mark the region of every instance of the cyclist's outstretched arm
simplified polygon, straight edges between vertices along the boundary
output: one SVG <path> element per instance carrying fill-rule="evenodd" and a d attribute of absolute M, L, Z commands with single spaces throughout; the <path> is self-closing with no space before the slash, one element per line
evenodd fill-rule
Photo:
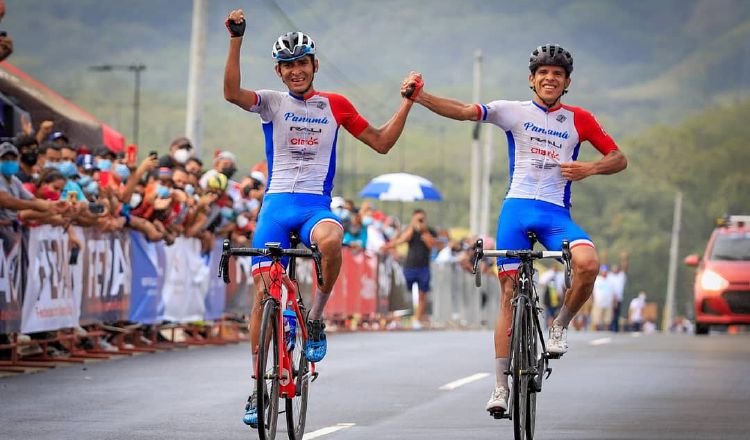
<path fill-rule="evenodd" d="M 255 92 L 240 88 L 241 79 L 240 68 L 240 51 L 244 33 L 245 22 L 244 13 L 241 9 L 231 11 L 225 23 L 230 33 L 230 41 L 229 50 L 225 67 L 224 80 L 224 96 L 226 100 L 248 111 L 252 106 L 256 104 L 257 98 Z"/>
<path fill-rule="evenodd" d="M 361 141 L 366 144 L 379 153 L 386 154 L 394 145 L 400 136 L 404 128 L 408 114 L 413 104 L 410 100 L 404 98 L 395 114 L 391 118 L 388 122 L 378 128 L 369 125 L 356 137 Z"/>
<path fill-rule="evenodd" d="M 402 95 L 409 89 L 413 89 L 412 100 L 422 105 L 438 115 L 457 120 L 478 120 L 481 114 L 481 110 L 476 104 L 465 104 L 458 101 L 433 95 L 426 92 L 422 89 L 423 82 L 421 74 L 412 71 L 402 83 Z"/>

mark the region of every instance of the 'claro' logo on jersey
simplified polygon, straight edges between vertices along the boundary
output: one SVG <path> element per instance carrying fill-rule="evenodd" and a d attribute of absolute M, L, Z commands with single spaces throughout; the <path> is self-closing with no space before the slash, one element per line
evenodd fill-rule
<path fill-rule="evenodd" d="M 315 146 L 319 144 L 319 139 L 315 137 L 306 137 L 308 138 L 300 137 L 294 137 L 289 139 L 290 144 L 293 145 L 300 145 Z"/>
<path fill-rule="evenodd" d="M 328 125 L 329 121 L 326 116 L 317 118 L 313 117 L 305 116 L 299 116 L 292 112 L 288 112 L 284 114 L 284 120 L 286 121 L 304 123 Z"/>

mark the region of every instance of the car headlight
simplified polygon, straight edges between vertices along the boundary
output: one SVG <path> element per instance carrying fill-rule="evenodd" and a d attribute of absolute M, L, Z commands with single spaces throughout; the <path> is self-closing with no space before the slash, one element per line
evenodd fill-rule
<path fill-rule="evenodd" d="M 729 282 L 719 274 L 707 268 L 701 275 L 700 284 L 703 290 L 712 291 L 721 291 L 725 289 L 729 286 Z"/>

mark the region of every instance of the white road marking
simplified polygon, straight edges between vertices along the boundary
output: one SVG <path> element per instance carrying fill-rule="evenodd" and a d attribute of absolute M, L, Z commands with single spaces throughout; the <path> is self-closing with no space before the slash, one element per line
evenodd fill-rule
<path fill-rule="evenodd" d="M 590 341 L 589 344 L 590 345 L 594 346 L 606 344 L 610 343 L 612 340 L 611 338 L 607 337 L 603 338 L 601 338 Z"/>
<path fill-rule="evenodd" d="M 440 390 L 452 390 L 467 384 L 484 378 L 490 375 L 489 373 L 483 372 L 481 373 L 477 373 L 473 375 L 454 381 L 439 387 Z"/>
<path fill-rule="evenodd" d="M 335 425 L 319 429 L 315 431 L 303 434 L 303 440 L 309 440 L 324 436 L 338 431 L 344 429 L 350 428 L 356 425 L 355 423 L 339 423 Z"/>

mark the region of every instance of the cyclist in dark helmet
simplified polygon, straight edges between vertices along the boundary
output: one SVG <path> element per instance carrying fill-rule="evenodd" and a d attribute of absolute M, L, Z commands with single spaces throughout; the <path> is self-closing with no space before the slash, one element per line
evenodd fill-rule
<path fill-rule="evenodd" d="M 295 231 L 306 245 L 316 242 L 321 250 L 324 283 L 318 290 L 309 313 L 307 326 L 309 331 L 305 354 L 309 361 L 318 362 L 323 359 L 327 349 L 323 311 L 340 271 L 343 230 L 341 221 L 330 209 L 336 161 L 336 144 L 338 127 L 342 126 L 355 137 L 379 153 L 386 154 L 394 145 L 403 129 L 413 101 L 403 99 L 393 117 L 381 127 L 373 127 L 357 111 L 348 99 L 338 94 L 316 91 L 312 82 L 319 67 L 315 43 L 309 35 L 301 32 L 290 32 L 282 35 L 273 43 L 272 56 L 276 62 L 275 71 L 288 90 L 283 92 L 270 90 L 247 90 L 240 87 L 240 50 L 247 21 L 242 10 L 233 10 L 225 21 L 230 34 L 230 43 L 224 78 L 224 95 L 226 100 L 245 110 L 259 114 L 264 130 L 269 171 L 264 199 L 252 243 L 253 247 L 263 247 L 268 242 L 278 242 L 288 248 L 290 232 Z M 253 257 L 252 264 L 256 291 L 254 307 L 251 316 L 250 330 L 254 367 L 258 342 L 262 309 L 259 302 L 263 295 L 263 286 L 269 284 L 268 273 L 271 263 L 268 258 Z M 253 426 L 257 425 L 256 399 L 252 394 L 246 408 L 244 423 Z"/>
<path fill-rule="evenodd" d="M 529 59 L 529 85 L 534 94 L 529 101 L 493 101 L 487 104 L 466 104 L 430 94 L 423 90 L 411 95 L 412 99 L 438 114 L 452 119 L 491 122 L 506 132 L 509 146 L 510 181 L 498 220 L 496 244 L 498 249 L 528 249 L 530 245 L 527 232 L 535 232 L 540 242 L 550 251 L 561 250 L 563 240 L 570 240 L 572 256 L 573 278 L 571 289 L 566 292 L 563 304 L 551 327 L 547 347 L 549 354 L 562 355 L 567 351 L 567 328 L 571 320 L 590 296 L 599 267 L 599 259 L 593 243 L 588 234 L 573 221 L 570 214 L 571 183 L 598 174 L 614 174 L 626 168 L 627 160 L 614 141 L 603 129 L 591 113 L 581 108 L 562 104 L 561 99 L 570 85 L 573 68 L 573 56 L 559 45 L 548 44 L 535 48 Z M 495 330 L 496 384 L 486 407 L 488 411 L 508 410 L 507 371 L 513 288 L 519 260 L 498 258 L 498 264 L 502 299 Z M 604 157 L 594 162 L 577 161 L 580 145 L 584 141 L 589 141 Z M 412 72 L 402 83 L 403 94 L 417 81 L 421 84 L 421 76 Z"/>

